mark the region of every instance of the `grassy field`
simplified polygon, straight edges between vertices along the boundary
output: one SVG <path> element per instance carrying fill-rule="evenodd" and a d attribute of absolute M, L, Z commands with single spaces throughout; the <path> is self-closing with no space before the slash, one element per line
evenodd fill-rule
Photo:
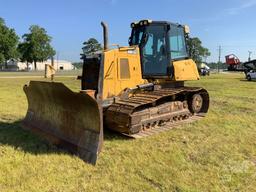
<path fill-rule="evenodd" d="M 178 192 L 187 191 L 256 191 L 256 98 L 256 82 L 250 82 L 244 81 L 244 74 L 219 74 L 204 78 L 196 82 L 189 82 L 188 85 L 205 87 L 209 92 L 211 100 L 210 110 L 206 118 L 200 121 L 185 125 L 161 134 L 137 140 L 128 139 L 117 134 L 106 132 L 103 151 L 100 155 L 96 166 L 92 166 L 85 163 L 77 157 L 48 144 L 39 138 L 28 132 L 21 129 L 19 124 L 26 112 L 27 105 L 25 96 L 21 87 L 30 80 L 26 78 L 0 78 L 0 192 L 17 191 L 52 191 L 164 191 L 174 191 Z M 79 90 L 79 82 L 73 77 L 58 77 L 57 81 L 62 81 L 74 90 Z"/>

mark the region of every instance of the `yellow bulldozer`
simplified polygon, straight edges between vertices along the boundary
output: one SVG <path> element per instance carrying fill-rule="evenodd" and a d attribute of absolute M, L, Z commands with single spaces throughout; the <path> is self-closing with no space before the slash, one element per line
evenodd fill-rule
<path fill-rule="evenodd" d="M 189 30 L 188 26 L 162 21 L 142 20 L 131 24 L 131 35 L 129 39 L 129 46 L 112 48 L 108 45 L 108 29 L 106 24 L 102 22 L 104 42 L 104 50 L 98 53 L 83 56 L 83 69 L 81 77 L 81 91 L 76 93 L 72 91 L 63 84 L 58 82 L 32 81 L 24 87 L 28 102 L 28 110 L 25 118 L 22 123 L 24 128 L 39 134 L 52 143 L 80 156 L 86 162 L 95 164 L 103 143 L 103 126 L 130 137 L 139 138 L 170 129 L 167 127 L 198 117 L 204 117 L 209 107 L 209 95 L 205 89 L 198 87 L 184 87 L 184 81 L 193 80 L 200 80 L 196 64 L 189 56 L 187 45 Z"/>

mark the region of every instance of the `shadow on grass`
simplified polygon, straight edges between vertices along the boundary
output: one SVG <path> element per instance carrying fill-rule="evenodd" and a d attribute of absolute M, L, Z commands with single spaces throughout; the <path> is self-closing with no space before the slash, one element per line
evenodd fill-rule
<path fill-rule="evenodd" d="M 108 140 L 112 141 L 117 140 L 125 140 L 132 139 L 132 138 L 121 134 L 117 132 L 113 131 L 109 129 L 104 129 L 104 140 Z"/>
<path fill-rule="evenodd" d="M 29 153 L 35 154 L 50 153 L 66 153 L 65 151 L 47 143 L 46 141 L 42 139 L 38 136 L 22 129 L 20 125 L 20 121 L 16 121 L 18 122 L 10 123 L 0 122 L 0 144 L 5 145 L 13 146 L 15 149 L 19 149 Z"/>
<path fill-rule="evenodd" d="M 253 80 L 249 81 L 246 79 L 240 79 L 240 81 L 247 82 L 254 82 L 255 84 L 256 80 Z"/>
<path fill-rule="evenodd" d="M 12 123 L 0 122 L 0 144 L 5 145 L 13 146 L 16 149 L 20 149 L 26 152 L 34 154 L 54 153 L 61 154 L 65 153 L 66 154 L 70 154 L 67 150 L 60 148 L 50 144 L 45 140 L 39 136 L 29 131 L 22 129 L 21 125 L 21 121 L 17 121 Z M 125 140 L 130 138 L 110 130 L 104 130 L 104 140 L 108 140 L 112 141 L 119 140 Z"/>

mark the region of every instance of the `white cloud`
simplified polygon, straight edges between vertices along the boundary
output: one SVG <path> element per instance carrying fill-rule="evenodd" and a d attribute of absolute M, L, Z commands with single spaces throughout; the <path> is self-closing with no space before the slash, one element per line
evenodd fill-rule
<path fill-rule="evenodd" d="M 231 15 L 235 15 L 239 13 L 241 11 L 245 9 L 250 8 L 254 6 L 256 6 L 256 0 L 243 0 L 243 2 L 240 6 L 227 9 L 226 11 Z"/>
<path fill-rule="evenodd" d="M 115 5 L 116 4 L 118 0 L 103 0 L 106 2 L 112 5 Z"/>
<path fill-rule="evenodd" d="M 256 5 L 256 0 L 250 0 L 246 2 L 243 3 L 245 4 L 242 4 L 241 8 L 247 8 L 252 7 Z"/>

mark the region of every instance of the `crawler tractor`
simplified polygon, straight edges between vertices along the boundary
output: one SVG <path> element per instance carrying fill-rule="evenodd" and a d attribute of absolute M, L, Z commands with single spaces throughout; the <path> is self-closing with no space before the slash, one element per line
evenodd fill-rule
<path fill-rule="evenodd" d="M 39 134 L 55 145 L 64 147 L 70 151 L 77 154 L 88 163 L 95 164 L 103 142 L 103 127 L 111 129 L 127 136 L 137 138 L 154 134 L 168 129 L 179 122 L 188 121 L 196 117 L 202 117 L 207 113 L 209 105 L 209 96 L 206 90 L 200 87 L 184 87 L 184 81 L 193 80 L 200 80 L 196 64 L 189 56 L 187 45 L 189 30 L 188 26 L 162 21 L 143 20 L 131 24 L 131 35 L 129 39 L 129 46 L 112 48 L 108 45 L 108 29 L 105 23 L 102 23 L 104 36 L 104 48 L 102 52 L 83 56 L 83 70 L 81 78 L 81 91 L 77 93 L 73 92 L 60 82 L 31 81 L 29 85 L 23 86 L 28 100 L 28 110 L 22 126 Z"/>

